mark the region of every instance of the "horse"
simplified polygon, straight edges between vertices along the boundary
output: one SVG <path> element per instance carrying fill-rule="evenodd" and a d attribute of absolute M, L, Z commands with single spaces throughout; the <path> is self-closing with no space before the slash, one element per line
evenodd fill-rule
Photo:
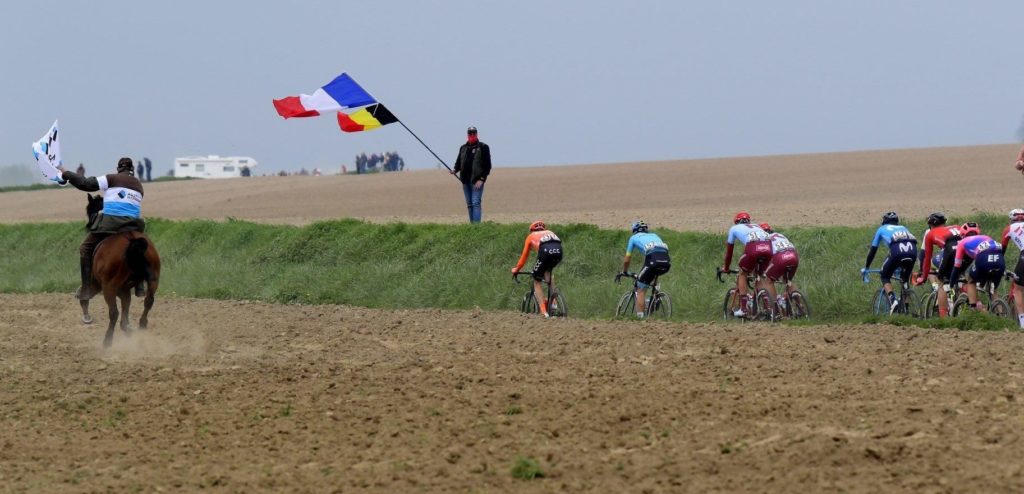
<path fill-rule="evenodd" d="M 112 234 L 103 239 L 95 248 L 92 263 L 91 294 L 102 293 L 107 306 L 110 321 L 103 342 L 104 348 L 109 348 L 112 344 L 114 329 L 120 315 L 121 319 L 121 328 L 125 335 L 130 335 L 129 320 L 129 312 L 132 291 L 140 282 L 145 282 L 144 310 L 139 322 L 139 329 L 145 330 L 148 325 L 148 315 L 154 303 L 160 275 L 160 257 L 152 241 L 142 232 L 133 231 Z M 94 224 L 103 208 L 103 197 L 89 194 L 86 211 L 89 221 L 88 225 Z M 89 300 L 80 300 L 83 324 L 91 324 L 93 320 L 89 313 Z M 117 303 L 119 297 L 121 302 L 121 315 L 118 310 Z"/>

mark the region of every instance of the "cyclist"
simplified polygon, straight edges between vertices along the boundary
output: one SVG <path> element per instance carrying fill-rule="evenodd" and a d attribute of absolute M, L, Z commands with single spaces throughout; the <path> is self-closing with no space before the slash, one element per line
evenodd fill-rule
<path fill-rule="evenodd" d="M 891 279 L 897 268 L 901 269 L 901 282 L 908 283 L 917 257 L 917 240 L 906 227 L 899 224 L 898 214 L 893 210 L 883 214 L 881 226 L 877 229 L 872 241 L 865 265 L 861 270 L 862 276 L 869 269 L 878 249 L 880 243 L 884 241 L 889 250 L 889 254 L 883 262 L 880 275 L 884 291 L 890 302 L 890 313 L 898 307 L 899 302 L 893 290 Z"/>
<path fill-rule="evenodd" d="M 532 272 L 534 280 L 534 293 L 539 305 L 541 314 L 545 317 L 549 317 L 547 299 L 544 294 L 541 281 L 547 280 L 552 290 L 554 289 L 553 270 L 560 262 L 563 256 L 562 244 L 558 236 L 546 228 L 546 224 L 542 221 L 534 221 L 529 228 L 530 232 L 526 238 L 521 256 L 512 271 L 514 276 L 521 270 L 528 258 L 531 250 L 537 252 L 537 259 Z"/>
<path fill-rule="evenodd" d="M 1005 265 L 1001 245 L 990 237 L 982 234 L 977 223 L 969 222 L 960 227 L 964 239 L 958 243 L 951 279 L 956 279 L 963 270 L 967 270 L 967 293 L 970 305 L 982 311 L 987 311 L 983 304 L 978 301 L 976 284 L 988 282 L 997 288 L 1005 270 Z"/>
<path fill-rule="evenodd" d="M 1012 288 L 1014 296 L 1014 303 L 1018 316 L 1018 320 L 1021 328 L 1024 329 L 1024 209 L 1014 209 L 1009 212 L 1011 223 L 1003 230 L 1002 241 L 1002 248 L 1005 255 L 1008 242 L 1012 239 L 1020 251 L 1014 272 L 1015 278 Z"/>
<path fill-rule="evenodd" d="M 780 308 L 785 309 L 788 298 L 777 293 L 774 284 L 781 281 L 786 283 L 786 294 L 790 295 L 796 287 L 792 282 L 799 265 L 799 257 L 795 246 L 782 233 L 774 232 L 768 223 L 762 223 L 758 226 L 767 233 L 772 246 L 772 258 L 765 271 L 765 276 L 771 281 L 768 285 L 769 293 L 776 301 Z"/>
<path fill-rule="evenodd" d="M 621 274 L 625 275 L 629 269 L 633 250 L 639 250 L 644 256 L 644 266 L 636 277 L 636 310 L 638 318 L 644 318 L 646 290 L 655 278 L 665 274 L 670 270 L 671 264 L 667 244 L 656 234 L 649 232 L 649 227 L 642 219 L 631 224 L 632 235 L 628 241 Z"/>
<path fill-rule="evenodd" d="M 740 272 L 737 278 L 737 291 L 740 295 L 740 303 L 734 314 L 737 317 L 746 317 L 745 307 L 748 303 L 748 290 L 747 279 L 752 274 L 763 275 L 772 258 L 772 247 L 768 234 L 759 226 L 750 224 L 751 219 L 750 214 L 745 211 L 741 211 L 734 216 L 734 224 L 728 231 L 723 272 L 729 272 L 735 243 L 737 240 L 744 245 L 744 251 L 738 262 Z"/>
<path fill-rule="evenodd" d="M 927 223 L 929 227 L 924 236 L 921 260 L 921 271 L 915 279 L 914 284 L 919 286 L 924 283 L 926 277 L 935 283 L 951 284 L 950 277 L 953 267 L 956 247 L 961 238 L 960 225 L 946 225 L 947 220 L 943 212 L 934 212 L 927 217 Z M 937 303 L 940 317 L 947 317 L 949 308 L 945 288 L 937 291 Z M 930 270 L 932 263 L 936 267 L 937 275 L 931 275 Z M 933 255 L 933 247 L 937 247 L 942 250 Z"/>

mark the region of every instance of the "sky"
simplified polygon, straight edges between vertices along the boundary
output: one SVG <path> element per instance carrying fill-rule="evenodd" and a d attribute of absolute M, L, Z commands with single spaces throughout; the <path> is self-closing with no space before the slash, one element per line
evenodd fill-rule
<path fill-rule="evenodd" d="M 114 168 L 119 156 L 152 158 L 155 176 L 167 173 L 175 157 L 206 154 L 251 156 L 260 163 L 260 172 L 319 167 L 333 172 L 360 152 L 399 151 L 410 168 L 434 168 L 438 161 L 398 124 L 357 134 L 340 133 L 333 116 L 284 120 L 275 113 L 271 99 L 311 92 L 346 71 L 451 165 L 469 124 L 491 148 L 495 166 L 532 166 L 1003 143 L 1017 141 L 1024 108 L 1024 1 L 777 0 L 773 1 L 689 1 L 521 0 L 344 2 L 338 1 L 269 2 L 202 0 L 163 2 L 10 0 L 0 6 L 0 166 L 33 162 L 29 147 L 59 117 L 65 163 L 85 163 L 90 174 Z"/>

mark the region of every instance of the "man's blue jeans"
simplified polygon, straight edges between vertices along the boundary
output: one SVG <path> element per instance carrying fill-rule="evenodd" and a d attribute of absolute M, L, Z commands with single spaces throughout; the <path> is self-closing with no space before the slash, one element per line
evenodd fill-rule
<path fill-rule="evenodd" d="M 470 223 L 480 223 L 482 215 L 482 210 L 481 206 L 484 184 L 481 184 L 479 188 L 475 188 L 472 184 L 463 184 L 463 188 L 469 214 Z"/>

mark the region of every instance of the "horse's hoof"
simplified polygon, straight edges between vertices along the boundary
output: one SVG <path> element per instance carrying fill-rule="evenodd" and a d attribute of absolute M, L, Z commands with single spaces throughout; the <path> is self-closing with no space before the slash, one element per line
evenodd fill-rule
<path fill-rule="evenodd" d="M 88 325 L 93 323 L 94 322 L 92 317 L 88 315 L 83 315 L 82 318 L 82 323 Z"/>
<path fill-rule="evenodd" d="M 103 342 L 103 345 L 104 349 L 109 349 L 112 345 L 112 338 L 105 338 Z"/>

